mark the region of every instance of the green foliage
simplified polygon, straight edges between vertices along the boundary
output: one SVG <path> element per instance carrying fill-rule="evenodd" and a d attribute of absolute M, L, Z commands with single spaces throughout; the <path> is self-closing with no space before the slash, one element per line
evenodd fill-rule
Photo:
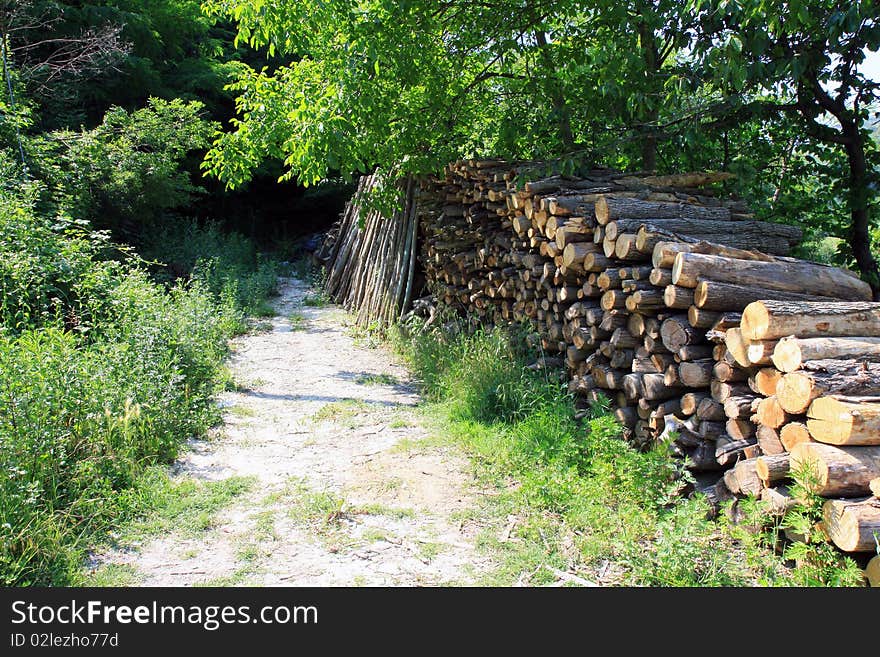
<path fill-rule="evenodd" d="M 784 519 L 784 525 L 800 538 L 786 547 L 785 556 L 797 562 L 799 566 L 794 572 L 795 583 L 802 586 L 861 586 L 863 582 L 862 572 L 851 557 L 843 555 L 830 543 L 819 527 L 819 523 L 823 520 L 822 507 L 825 500 L 814 492 L 819 478 L 810 463 L 803 463 L 799 468 L 792 471 L 791 475 L 795 482 L 791 489 L 791 495 L 800 501 L 799 505 L 787 513 Z"/>
<path fill-rule="evenodd" d="M 618 583 L 673 586 L 742 585 L 753 583 L 766 571 L 779 580 L 782 570 L 766 548 L 756 545 L 742 550 L 732 536 L 707 519 L 708 506 L 702 498 L 683 499 L 679 496 L 689 481 L 662 445 L 648 452 L 638 452 L 620 438 L 620 426 L 601 406 L 594 406 L 585 424 L 575 421 L 572 400 L 562 383 L 547 374 L 523 369 L 528 360 L 520 335 L 502 329 L 427 333 L 412 325 L 395 336 L 395 342 L 421 380 L 428 398 L 435 400 L 438 430 L 455 437 L 479 460 L 485 473 L 505 489 L 498 505 L 521 518 L 516 551 L 492 538 L 487 543 L 496 555 L 506 555 L 505 577 L 520 578 L 528 570 L 574 563 L 591 570 L 614 563 Z M 577 556 L 572 556 L 571 543 L 575 544 Z"/>
<path fill-rule="evenodd" d="M 142 252 L 144 258 L 164 261 L 168 265 L 159 269 L 156 276 L 161 280 L 172 281 L 177 277 L 190 275 L 203 284 L 217 300 L 232 298 L 236 305 L 248 313 L 257 315 L 268 297 L 276 294 L 279 266 L 277 262 L 266 257 L 258 251 L 253 241 L 238 233 L 225 231 L 214 221 L 203 225 L 195 220 L 182 220 L 172 225 L 166 225 L 146 236 Z"/>
<path fill-rule="evenodd" d="M 87 222 L 48 218 L 40 210 L 41 184 L 0 186 L 0 583 L 7 585 L 68 584 L 90 542 L 121 518 L 135 513 L 151 502 L 140 478 L 149 466 L 173 460 L 183 439 L 202 434 L 220 418 L 212 397 L 222 381 L 227 338 L 243 328 L 242 309 L 263 301 L 274 285 L 274 268 L 257 256 L 252 244 L 237 236 L 223 236 L 214 228 L 191 228 L 185 252 L 195 264 L 195 275 L 164 284 L 155 283 L 137 257 L 111 242 L 105 233 L 90 231 Z"/>
<path fill-rule="evenodd" d="M 200 188 L 193 185 L 187 172 L 181 168 L 181 162 L 190 151 L 206 147 L 213 127 L 199 116 L 203 105 L 198 102 L 168 101 L 152 98 L 146 107 L 130 113 L 121 108 L 111 108 L 100 125 L 92 130 L 54 132 L 35 142 L 31 148 L 40 164 L 37 171 L 49 184 L 61 215 L 89 219 L 98 227 L 112 229 L 116 235 L 136 236 L 159 228 L 161 221 L 169 211 L 187 206 Z"/>

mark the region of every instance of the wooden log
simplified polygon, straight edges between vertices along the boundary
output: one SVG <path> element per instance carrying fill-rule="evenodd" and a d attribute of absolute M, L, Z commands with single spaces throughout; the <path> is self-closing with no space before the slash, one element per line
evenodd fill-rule
<path fill-rule="evenodd" d="M 691 388 L 703 388 L 709 386 L 712 378 L 712 373 L 714 362 L 710 359 L 699 360 L 680 363 L 678 367 L 678 378 L 682 385 Z"/>
<path fill-rule="evenodd" d="M 812 360 L 833 359 L 851 359 L 880 362 L 880 337 L 843 337 L 801 338 L 793 336 L 781 338 L 776 345 L 772 356 L 772 360 L 775 367 L 784 372 L 791 372 L 799 369 L 804 362 Z"/>
<path fill-rule="evenodd" d="M 736 363 L 745 368 L 751 367 L 751 363 L 748 355 L 748 349 L 751 343 L 743 337 L 740 327 L 726 329 L 724 340 L 728 354 L 733 357 Z"/>
<path fill-rule="evenodd" d="M 760 424 L 756 429 L 756 436 L 758 444 L 761 448 L 764 454 L 769 455 L 774 455 L 784 453 L 786 451 L 779 437 L 779 433 L 775 429 Z"/>
<path fill-rule="evenodd" d="M 681 362 L 686 361 L 692 361 L 708 359 L 712 359 L 713 351 L 713 347 L 708 344 L 690 344 L 682 347 L 675 354 L 677 360 Z"/>
<path fill-rule="evenodd" d="M 879 554 L 871 559 L 865 567 L 864 574 L 871 587 L 880 587 L 880 554 Z"/>
<path fill-rule="evenodd" d="M 849 337 L 880 336 L 880 303 L 845 303 L 841 302 L 831 303 L 792 302 L 776 301 L 755 301 L 744 308 L 742 326 L 747 338 L 753 340 L 763 340 L 776 339 L 792 335 L 804 338 L 832 336 L 839 337 Z M 843 280 L 850 278 L 849 274 L 842 273 L 835 276 Z M 834 284 L 826 289 L 838 291 Z"/>
<path fill-rule="evenodd" d="M 688 218 L 712 220 L 730 220 L 730 210 L 722 207 L 711 208 L 687 203 L 672 203 L 656 201 L 650 201 L 613 195 L 604 195 L 597 198 L 595 202 L 595 215 L 599 225 L 607 225 L 610 221 L 620 218 L 633 218 L 638 219 L 653 218 Z"/>
<path fill-rule="evenodd" d="M 824 528 L 831 541 L 840 549 L 846 552 L 875 552 L 878 547 L 878 537 L 880 537 L 880 501 L 872 497 L 862 499 L 828 500 L 823 505 L 823 514 Z"/>
<path fill-rule="evenodd" d="M 864 399 L 852 398 L 819 397 L 812 402 L 807 411 L 807 429 L 816 441 L 837 445 L 880 445 L 880 398 L 870 398 Z"/>
<path fill-rule="evenodd" d="M 638 250 L 636 246 L 636 235 L 627 233 L 619 236 L 616 241 L 614 255 L 617 259 L 625 261 L 632 261 L 645 260 L 645 255 Z"/>
<path fill-rule="evenodd" d="M 713 368 L 713 377 L 718 380 L 724 382 L 740 382 L 748 380 L 749 376 L 748 370 L 730 364 L 724 361 L 719 361 L 714 363 Z"/>
<path fill-rule="evenodd" d="M 749 386 L 755 392 L 761 395 L 768 396 L 775 395 L 777 385 L 782 376 L 782 372 L 774 368 L 769 367 L 765 367 L 756 371 L 749 379 Z"/>
<path fill-rule="evenodd" d="M 638 231 L 638 247 L 644 251 L 649 244 L 657 245 L 664 237 L 679 237 L 688 242 L 700 240 L 704 242 L 742 250 L 751 250 L 760 249 L 765 252 L 781 255 L 789 253 L 791 247 L 799 242 L 803 235 L 803 231 L 795 226 L 751 220 L 737 221 L 734 229 L 727 221 L 696 219 L 646 219 Z"/>
<path fill-rule="evenodd" d="M 704 399 L 711 399 L 708 394 L 701 392 L 687 392 L 681 398 L 681 405 L 682 411 L 685 415 L 690 416 L 695 414 L 700 403 Z M 716 418 L 719 419 L 723 418 L 723 407 L 721 410 L 721 418 Z"/>
<path fill-rule="evenodd" d="M 762 490 L 760 498 L 766 511 L 771 515 L 781 517 L 785 516 L 790 510 L 798 506 L 798 501 L 793 498 L 785 486 L 779 486 L 777 487 L 767 487 Z"/>
<path fill-rule="evenodd" d="M 724 256 L 741 260 L 751 260 L 776 261 L 774 257 L 761 252 L 742 250 L 708 242 L 686 243 L 676 240 L 656 243 L 652 254 L 652 263 L 655 268 L 672 268 L 676 257 L 680 253 L 695 253 Z"/>
<path fill-rule="evenodd" d="M 763 455 L 758 457 L 756 461 L 756 472 L 766 488 L 772 483 L 780 481 L 788 478 L 790 469 L 790 455 L 786 453 L 773 455 Z"/>
<path fill-rule="evenodd" d="M 694 300 L 693 290 L 675 285 L 667 285 L 663 293 L 663 300 L 666 306 L 670 308 L 679 309 L 683 310 L 688 308 L 693 304 Z"/>
<path fill-rule="evenodd" d="M 725 434 L 723 434 L 716 439 L 716 460 L 721 465 L 728 465 L 734 463 L 743 458 L 753 458 L 745 455 L 756 442 L 756 439 L 738 440 L 734 440 Z"/>
<path fill-rule="evenodd" d="M 752 413 L 751 409 L 753 400 L 755 399 L 755 395 L 750 395 L 732 396 L 726 399 L 723 403 L 726 417 L 732 419 L 747 419 L 751 417 Z"/>
<path fill-rule="evenodd" d="M 746 419 L 731 419 L 726 419 L 725 426 L 725 433 L 735 440 L 745 440 L 756 436 L 756 427 L 752 422 Z"/>
<path fill-rule="evenodd" d="M 665 288 L 667 285 L 671 285 L 672 278 L 671 269 L 667 268 L 653 268 L 649 276 L 649 282 L 656 286 Z"/>
<path fill-rule="evenodd" d="M 759 341 L 749 342 L 746 348 L 746 353 L 749 363 L 753 366 L 762 366 L 771 364 L 771 358 L 777 341 Z"/>
<path fill-rule="evenodd" d="M 664 295 L 662 291 L 655 289 L 650 290 L 641 290 L 633 292 L 625 301 L 625 308 L 631 312 L 641 312 L 641 313 L 653 311 L 664 307 Z"/>
<path fill-rule="evenodd" d="M 811 471 L 813 476 L 802 483 L 815 493 L 825 497 L 840 496 L 856 496 L 870 493 L 869 484 L 872 479 L 880 476 L 880 446 L 841 447 L 814 442 L 805 442 L 794 446 L 791 452 L 791 471 L 797 473 L 804 469 Z"/>
<path fill-rule="evenodd" d="M 708 329 L 714 325 L 721 317 L 721 313 L 703 310 L 693 305 L 688 308 L 688 320 L 690 324 L 696 328 Z"/>
<path fill-rule="evenodd" d="M 587 255 L 596 254 L 600 247 L 592 243 L 586 242 L 573 242 L 566 245 L 562 252 L 563 264 L 567 267 L 579 267 L 583 262 Z"/>
<path fill-rule="evenodd" d="M 695 411 L 696 417 L 703 421 L 722 422 L 726 420 L 723 404 L 716 401 L 709 397 L 705 397 L 700 400 Z"/>
<path fill-rule="evenodd" d="M 785 374 L 777 385 L 776 395 L 782 408 L 791 413 L 804 413 L 814 398 L 826 395 L 867 396 L 880 396 L 880 364 L 866 363 L 850 360 L 822 360 L 806 362 L 801 370 Z"/>
<path fill-rule="evenodd" d="M 756 496 L 760 494 L 764 487 L 763 483 L 758 475 L 756 468 L 757 458 L 750 458 L 737 463 L 735 467 L 730 471 L 737 490 L 733 492 L 743 495 L 751 495 Z M 725 481 L 727 484 L 727 478 L 725 475 Z"/>
<path fill-rule="evenodd" d="M 705 279 L 699 279 L 694 290 L 694 302 L 696 306 L 707 310 L 726 311 L 736 311 L 745 309 L 749 303 L 760 300 L 809 301 L 836 301 L 832 297 L 817 295 L 810 295 L 797 292 L 777 290 L 756 286 L 741 285 L 713 280 L 711 274 Z"/>
<path fill-rule="evenodd" d="M 710 385 L 711 394 L 713 399 L 719 403 L 723 403 L 729 398 L 733 396 L 742 396 L 751 394 L 748 387 L 738 383 L 726 383 L 713 379 Z"/>
<path fill-rule="evenodd" d="M 686 315 L 676 315 L 666 319 L 661 326 L 661 338 L 665 347 L 674 353 L 679 351 L 683 346 L 696 343 L 705 337 L 705 332 L 696 329 L 688 323 Z"/>
<path fill-rule="evenodd" d="M 791 418 L 780 405 L 774 394 L 759 401 L 758 407 L 756 413 L 758 421 L 761 425 L 769 427 L 773 429 L 777 429 L 788 423 Z"/>
<path fill-rule="evenodd" d="M 673 264 L 673 284 L 694 288 L 701 278 L 743 285 L 759 285 L 767 288 L 821 295 L 828 290 L 834 290 L 835 294 L 842 299 L 856 301 L 866 301 L 872 299 L 870 286 L 848 272 L 836 268 L 797 261 L 771 262 L 755 261 L 745 261 L 720 256 L 691 253 L 678 253 Z M 798 306 L 811 302 L 783 302 L 765 302 Z M 750 334 L 751 339 L 769 339 L 767 335 Z M 880 304 L 872 304 L 879 309 Z M 864 331 L 861 335 L 871 335 Z M 756 300 L 756 304 L 765 303 Z"/>
<path fill-rule="evenodd" d="M 583 270 L 589 272 L 600 272 L 612 266 L 613 262 L 611 259 L 600 253 L 588 253 L 583 260 Z"/>
<path fill-rule="evenodd" d="M 795 446 L 804 443 L 809 443 L 814 442 L 809 434 L 805 424 L 799 422 L 793 421 L 786 424 L 780 429 L 779 434 L 780 440 L 787 451 L 791 452 Z"/>
<path fill-rule="evenodd" d="M 643 377 L 644 390 L 643 394 L 644 398 L 650 401 L 659 401 L 668 399 L 682 395 L 682 388 L 679 386 L 667 386 L 664 381 L 664 374 L 644 374 Z"/>

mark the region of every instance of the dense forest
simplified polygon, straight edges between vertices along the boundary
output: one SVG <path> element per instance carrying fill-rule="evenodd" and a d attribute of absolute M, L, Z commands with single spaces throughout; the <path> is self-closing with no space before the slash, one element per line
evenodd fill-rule
<path fill-rule="evenodd" d="M 69 584 L 91 538 L 144 506 L 138 484 L 152 465 L 172 460 L 185 437 L 202 434 L 218 418 L 212 395 L 223 385 L 226 339 L 246 329 L 245 316 L 261 313 L 276 284 L 281 261 L 293 256 L 299 238 L 327 228 L 339 213 L 355 175 L 376 172 L 394 176 L 435 173 L 457 157 L 544 159 L 550 172 L 576 174 L 597 165 L 640 171 L 724 170 L 737 174 L 726 189 L 741 196 L 763 220 L 799 225 L 808 236 L 796 255 L 857 270 L 880 299 L 877 123 L 880 83 L 865 74 L 865 59 L 880 48 L 880 24 L 876 2 L 729 0 L 446 1 L 442 2 L 206 0 L 0 0 L 0 490 L 0 582 L 7 585 Z"/>

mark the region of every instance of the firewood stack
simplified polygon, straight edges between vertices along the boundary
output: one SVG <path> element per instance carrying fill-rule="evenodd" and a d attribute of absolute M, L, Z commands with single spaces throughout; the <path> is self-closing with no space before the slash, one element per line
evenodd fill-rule
<path fill-rule="evenodd" d="M 877 401 L 865 397 L 880 394 L 880 364 L 861 364 L 880 353 L 876 328 L 867 319 L 854 321 L 854 313 L 873 313 L 869 287 L 848 271 L 786 257 L 802 236 L 798 227 L 756 221 L 742 202 L 696 187 L 724 179 L 725 174 L 689 174 L 657 177 L 596 170 L 578 179 L 556 177 L 518 184 L 518 176 L 533 163 L 459 162 L 448 167 L 443 178 L 426 185 L 426 195 L 437 202 L 422 213 L 422 260 L 440 300 L 491 323 L 528 321 L 539 338 L 547 359 L 565 364 L 571 389 L 588 400 L 602 393 L 611 398 L 629 439 L 642 446 L 674 433 L 674 446 L 694 471 L 725 473 L 724 482 L 736 494 L 776 494 L 779 506 L 788 504 L 779 485 L 788 474 L 791 447 L 821 421 L 830 423 L 828 432 L 836 435 L 841 408 L 859 417 L 849 422 L 877 435 Z M 875 385 L 833 384 L 830 394 L 861 395 L 856 401 L 815 402 L 809 397 L 794 411 L 780 407 L 777 390 L 789 373 L 773 364 L 775 349 L 795 351 L 794 341 L 821 336 L 835 343 L 829 347 L 807 342 L 799 353 L 798 371 L 813 372 L 811 361 L 841 358 L 828 378 L 843 381 L 870 379 Z M 775 334 L 750 333 L 749 312 L 760 303 L 772 314 Z M 799 317 L 806 323 L 819 316 L 816 326 L 845 324 L 847 332 L 802 333 Z M 846 317 L 835 323 L 825 317 Z"/>
<path fill-rule="evenodd" d="M 797 280 L 793 273 L 784 280 L 805 295 L 831 289 L 848 301 L 767 299 L 750 302 L 743 310 L 740 326 L 727 330 L 724 340 L 729 354 L 749 375 L 747 381 L 756 400 L 753 404 L 756 447 L 762 455 L 739 462 L 735 469 L 754 486 L 741 492 L 758 494 L 775 504 L 789 505 L 786 483 L 792 472 L 810 470 L 809 485 L 819 495 L 830 498 L 824 505 L 825 532 L 840 549 L 850 552 L 874 552 L 877 547 L 873 533 L 880 535 L 880 481 L 871 482 L 880 476 L 880 304 L 863 301 L 868 295 L 860 280 L 838 278 L 840 270 L 814 272 L 807 280 Z M 736 488 L 738 478 L 730 474 L 730 488 Z M 831 275 L 835 280 L 821 281 Z"/>

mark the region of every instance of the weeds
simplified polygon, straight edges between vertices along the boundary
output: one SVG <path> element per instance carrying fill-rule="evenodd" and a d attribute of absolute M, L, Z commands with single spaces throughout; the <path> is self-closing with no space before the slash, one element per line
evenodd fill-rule
<path fill-rule="evenodd" d="M 460 325 L 454 330 L 425 332 L 411 326 L 392 335 L 392 340 L 421 381 L 425 395 L 434 402 L 430 415 L 438 431 L 447 434 L 473 455 L 480 477 L 498 493 L 477 513 L 486 527 L 478 541 L 502 561 L 498 570 L 487 577 L 486 583 L 549 583 L 555 580 L 554 570 L 576 571 L 587 580 L 599 579 L 597 573 L 606 573 L 606 583 L 677 586 L 715 586 L 752 584 L 762 575 L 768 583 L 778 583 L 782 576 L 769 565 L 778 561 L 764 545 L 743 545 L 728 531 L 706 518 L 708 507 L 703 498 L 681 499 L 689 479 L 663 446 L 640 453 L 619 438 L 620 427 L 606 410 L 597 404 L 583 423 L 575 420 L 573 402 L 564 385 L 550 375 L 525 369 L 529 359 L 521 329 L 468 330 Z M 511 536 L 499 539 L 510 514 L 519 518 Z"/>
<path fill-rule="evenodd" d="M 199 227 L 194 223 L 161 239 L 180 276 L 166 276 L 159 285 L 130 249 L 111 244 L 106 234 L 84 230 L 82 222 L 42 217 L 36 210 L 37 190 L 26 187 L 0 191 L 0 585 L 65 585 L 75 580 L 86 549 L 124 519 L 134 517 L 158 501 L 152 466 L 172 461 L 184 439 L 203 434 L 221 419 L 213 395 L 230 382 L 222 364 L 228 351 L 227 338 L 245 329 L 244 311 L 263 302 L 275 285 L 274 266 L 257 254 L 251 243 L 239 236 L 223 236 L 215 227 Z M 207 510 L 187 519 L 196 528 L 210 526 L 212 514 Z"/>
<path fill-rule="evenodd" d="M 371 385 L 369 386 L 386 385 L 391 386 L 400 384 L 400 381 L 394 376 L 386 373 L 376 374 L 369 373 L 371 374 L 360 374 L 355 379 L 355 383 L 362 385 Z"/>

